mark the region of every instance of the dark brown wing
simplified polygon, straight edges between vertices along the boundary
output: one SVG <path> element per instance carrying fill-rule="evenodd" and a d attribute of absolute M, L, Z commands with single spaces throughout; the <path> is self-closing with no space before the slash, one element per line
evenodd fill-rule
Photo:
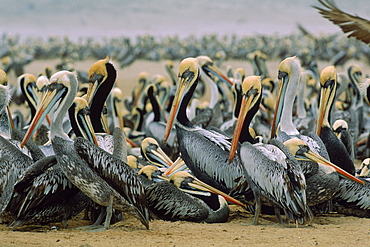
<path fill-rule="evenodd" d="M 74 146 L 77 152 L 82 159 L 86 161 L 90 168 L 101 177 L 126 200 L 133 205 L 143 220 L 144 225 L 148 226 L 149 218 L 149 211 L 144 188 L 139 180 L 137 175 L 133 171 L 126 163 L 112 155 L 90 142 L 82 138 L 77 138 L 75 141 Z"/>
<path fill-rule="evenodd" d="M 314 6 L 313 7 L 319 10 L 319 13 L 324 17 L 328 19 L 336 25 L 340 27 L 344 33 L 348 34 L 348 37 L 354 37 L 357 39 L 362 41 L 367 44 L 370 44 L 370 21 L 360 17 L 356 15 L 352 15 L 342 11 L 338 8 L 333 0 L 318 0 L 325 8 Z"/>

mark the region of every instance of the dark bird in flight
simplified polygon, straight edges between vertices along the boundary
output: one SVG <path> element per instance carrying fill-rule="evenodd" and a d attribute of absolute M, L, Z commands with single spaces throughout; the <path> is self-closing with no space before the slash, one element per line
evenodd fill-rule
<path fill-rule="evenodd" d="M 370 21 L 356 15 L 352 15 L 345 12 L 339 9 L 333 0 L 318 0 L 324 7 L 312 6 L 317 9 L 321 15 L 332 22 L 336 25 L 340 27 L 344 33 L 348 35 L 348 37 L 353 37 L 367 44 L 370 44 Z"/>

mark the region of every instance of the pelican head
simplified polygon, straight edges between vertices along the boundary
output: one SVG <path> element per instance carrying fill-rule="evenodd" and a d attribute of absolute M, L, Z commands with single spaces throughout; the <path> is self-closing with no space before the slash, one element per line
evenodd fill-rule
<path fill-rule="evenodd" d="M 334 134 L 339 138 L 341 138 L 341 131 L 346 130 L 344 131 L 348 131 L 348 124 L 345 120 L 341 119 L 339 119 L 334 122 L 332 127 L 333 127 Z"/>
<path fill-rule="evenodd" d="M 309 146 L 303 141 L 297 138 L 292 138 L 284 142 L 284 144 L 289 150 L 297 159 L 304 160 L 309 160 L 334 168 L 336 172 L 343 177 L 354 181 L 359 183 L 364 184 L 364 182 L 355 177 L 334 164 L 324 158 L 318 154 L 310 150 Z"/>
<path fill-rule="evenodd" d="M 162 176 L 162 172 L 158 169 L 158 167 L 150 165 L 146 165 L 139 170 L 138 175 L 145 175 L 148 179 L 152 181 L 155 180 L 159 179 L 160 181 L 165 180 L 165 181 L 169 181 L 169 178 L 167 177 Z"/>
<path fill-rule="evenodd" d="M 369 176 L 370 169 L 369 165 L 370 167 L 370 158 L 367 158 L 363 160 L 361 164 L 360 171 L 359 177 L 360 176 L 365 177 Z"/>
<path fill-rule="evenodd" d="M 32 110 L 32 108 L 36 109 L 38 101 L 36 85 L 36 82 L 37 80 L 35 76 L 27 73 L 20 76 L 19 76 L 17 80 L 20 88 L 23 94 L 26 98 L 27 102 Z"/>
<path fill-rule="evenodd" d="M 30 137 L 31 137 L 54 106 L 59 102 L 59 104 L 55 111 L 54 115 L 53 124 L 51 127 L 51 134 L 57 134 L 68 139 L 69 139 L 63 131 L 62 128 L 62 117 L 58 115 L 64 115 L 67 111 L 69 107 L 72 103 L 76 94 L 78 85 L 77 74 L 73 72 L 65 71 L 61 71 L 54 74 L 50 79 L 50 83 L 47 87 L 47 91 L 41 100 L 39 104 L 35 115 L 27 131 L 21 144 L 22 148 Z"/>
<path fill-rule="evenodd" d="M 89 114 L 89 106 L 87 102 L 84 98 L 80 97 L 75 97 L 74 101 L 73 103 L 69 109 L 69 116 L 71 123 L 72 126 L 75 132 L 76 136 L 81 136 L 89 140 L 97 145 L 98 145 L 98 143 L 92 125 Z"/>
<path fill-rule="evenodd" d="M 233 85 L 233 83 L 216 67 L 211 59 L 207 56 L 199 56 L 195 59 L 197 59 L 199 63 L 199 66 L 211 77 L 212 77 L 211 75 L 215 76 L 221 80 L 231 85 Z"/>
<path fill-rule="evenodd" d="M 347 71 L 349 78 L 353 78 L 355 82 L 360 82 L 361 79 L 360 79 L 362 75 L 362 71 L 360 67 L 360 66 L 356 65 L 358 64 L 354 64 L 350 66 L 349 66 L 347 70 Z"/>
<path fill-rule="evenodd" d="M 201 181 L 197 179 L 187 172 L 185 171 L 178 171 L 171 176 L 170 181 L 172 183 L 178 188 L 183 191 L 187 193 L 195 195 L 198 194 L 203 194 L 206 192 L 210 193 L 208 192 L 214 193 L 220 195 L 226 199 L 228 201 L 234 204 L 245 207 L 245 204 L 244 204 L 232 197 Z"/>
<path fill-rule="evenodd" d="M 244 80 L 242 84 L 242 89 L 241 102 L 239 114 L 238 119 L 234 132 L 230 150 L 229 157 L 229 162 L 231 163 L 235 156 L 236 151 L 243 125 L 248 113 L 249 113 L 248 118 L 249 123 L 254 115 L 258 109 L 261 98 L 261 76 L 247 76 Z M 253 112 L 249 110 L 254 109 Z"/>
<path fill-rule="evenodd" d="M 160 167 L 168 167 L 174 164 L 172 161 L 167 155 L 160 147 L 159 144 L 154 138 L 150 137 L 147 137 L 142 141 L 141 146 L 141 152 L 144 157 L 150 162 Z"/>
<path fill-rule="evenodd" d="M 320 136 L 322 127 L 325 126 L 330 127 L 330 125 L 328 121 L 329 117 L 330 109 L 334 100 L 335 95 L 336 91 L 337 77 L 336 71 L 334 66 L 328 66 L 322 70 L 320 74 L 320 78 L 321 92 L 320 99 L 319 114 L 316 127 L 316 133 L 319 137 Z"/>
<path fill-rule="evenodd" d="M 1 93 L 0 98 L 2 102 L 4 102 L 2 106 L 0 107 L 0 111 L 2 111 L 5 109 L 3 108 L 9 105 L 11 99 L 10 96 L 10 89 L 8 86 L 8 77 L 5 71 L 4 71 L 0 69 L 0 87 Z"/>
<path fill-rule="evenodd" d="M 4 70 L 0 69 L 0 85 L 2 85 L 7 86 L 8 84 L 8 78 L 7 74 Z"/>
<path fill-rule="evenodd" d="M 90 105 L 97 91 L 103 84 L 107 79 L 109 74 L 106 65 L 111 63 L 108 56 L 106 58 L 98 61 L 93 64 L 90 68 L 88 72 L 89 83 L 89 87 L 87 93 L 87 100 Z M 115 81 L 115 76 L 114 79 Z"/>
<path fill-rule="evenodd" d="M 170 134 L 175 118 L 177 117 L 180 106 L 185 97 L 194 84 L 194 88 L 191 90 L 194 90 L 199 78 L 199 65 L 197 59 L 189 57 L 181 61 L 179 68 L 178 81 L 177 88 L 167 123 L 164 137 L 164 141 L 166 142 Z"/>
<path fill-rule="evenodd" d="M 277 128 L 281 120 L 281 116 L 284 109 L 288 109 L 292 107 L 293 103 L 293 99 L 298 88 L 298 83 L 291 83 L 291 81 L 299 82 L 301 64 L 299 59 L 294 56 L 293 57 L 289 57 L 285 59 L 279 64 L 278 69 L 279 88 L 278 93 L 278 97 L 276 103 L 274 114 L 274 118 L 272 123 L 271 136 L 272 139 L 275 136 Z M 292 126 L 292 116 L 285 116 L 290 119 L 283 119 L 289 124 L 288 128 Z M 294 93 L 294 95 L 288 95 L 289 97 L 285 97 L 289 86 L 289 93 Z M 289 132 L 295 130 L 283 130 Z M 289 98 L 287 102 L 285 98 Z"/>
<path fill-rule="evenodd" d="M 133 169 L 141 168 L 140 169 L 144 166 L 142 165 L 141 165 L 137 157 L 133 155 L 128 155 L 127 158 L 127 165 L 128 165 Z"/>

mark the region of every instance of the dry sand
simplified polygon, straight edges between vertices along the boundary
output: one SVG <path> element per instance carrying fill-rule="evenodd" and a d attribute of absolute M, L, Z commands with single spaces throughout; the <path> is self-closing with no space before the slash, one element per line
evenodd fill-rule
<path fill-rule="evenodd" d="M 120 246 L 240 246 L 329 246 L 369 246 L 367 237 L 370 233 L 370 219 L 366 219 L 349 216 L 345 216 L 334 214 L 316 216 L 311 225 L 295 227 L 294 225 L 284 226 L 276 223 L 275 217 L 264 215 L 260 221 L 261 224 L 256 226 L 250 225 L 252 221 L 252 216 L 236 206 L 232 206 L 232 211 L 228 222 L 214 224 L 182 222 L 184 221 L 170 222 L 159 220 L 153 220 L 150 224 L 150 230 L 146 230 L 137 220 L 129 216 L 125 220 L 113 225 L 110 229 L 97 233 L 78 230 L 72 228 L 89 224 L 90 222 L 74 219 L 69 221 L 70 229 L 60 229 L 60 223 L 42 227 L 33 226 L 25 227 L 19 231 L 12 231 L 8 229 L 4 225 L 0 225 L 0 246 Z M 51 230 L 51 226 L 57 226 L 57 230 Z"/>
<path fill-rule="evenodd" d="M 368 239 L 370 232 L 370 219 L 335 214 L 317 215 L 309 226 L 281 225 L 277 224 L 275 217 L 263 215 L 260 221 L 261 225 L 256 226 L 250 225 L 253 216 L 237 206 L 232 206 L 229 221 L 225 223 L 215 224 L 180 222 L 168 222 L 160 220 L 153 220 L 150 224 L 150 230 L 146 230 L 135 218 L 127 215 L 125 220 L 114 225 L 108 230 L 96 233 L 72 229 L 92 223 L 80 219 L 81 215 L 69 221 L 69 229 L 62 229 L 60 224 L 52 224 L 45 226 L 27 226 L 15 231 L 8 229 L 5 224 L 0 225 L 0 246 L 140 246 L 192 246 L 196 245 L 205 246 L 288 246 L 296 245 L 301 246 L 369 246 Z M 143 71 L 147 71 L 149 75 L 161 74 L 167 77 L 162 62 L 137 61 L 131 66 L 118 71 L 118 84 L 124 91 L 126 95 L 130 94 L 132 88 L 136 82 L 138 74 Z M 43 70 L 45 65 L 54 65 L 58 60 L 49 60 L 47 61 L 35 61 L 26 67 L 26 72 L 36 74 Z M 226 61 L 225 65 L 232 65 L 233 69 L 240 66 L 247 70 L 248 75 L 253 72 L 247 61 Z M 75 63 L 76 69 L 87 71 L 93 60 Z M 271 76 L 275 76 L 279 61 L 268 62 Z M 329 64 L 320 63 L 320 69 Z M 14 83 L 15 77 L 10 75 L 10 80 Z M 51 226 L 56 226 L 57 230 L 51 230 Z"/>

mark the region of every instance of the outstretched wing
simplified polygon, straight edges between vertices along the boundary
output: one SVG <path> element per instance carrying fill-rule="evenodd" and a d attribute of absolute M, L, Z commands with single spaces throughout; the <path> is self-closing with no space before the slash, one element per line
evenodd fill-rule
<path fill-rule="evenodd" d="M 319 13 L 324 17 L 328 19 L 336 25 L 340 27 L 345 34 L 348 34 L 348 37 L 354 37 L 357 39 L 362 41 L 367 44 L 370 44 L 370 21 L 360 17 L 356 15 L 352 15 L 342 11 L 338 8 L 333 0 L 318 0 L 325 8 L 314 6 L 313 7 L 319 10 Z"/>

